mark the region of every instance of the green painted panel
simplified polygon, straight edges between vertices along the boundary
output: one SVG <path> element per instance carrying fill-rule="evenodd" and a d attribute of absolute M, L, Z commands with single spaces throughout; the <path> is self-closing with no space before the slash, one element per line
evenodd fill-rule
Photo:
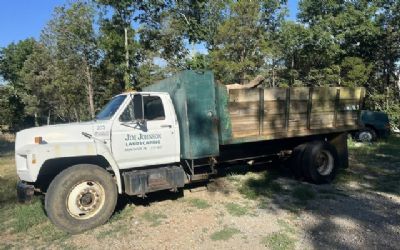
<path fill-rule="evenodd" d="M 215 88 L 213 75 L 211 71 L 182 71 L 172 77 L 162 80 L 143 89 L 145 91 L 152 91 L 165 92 L 169 93 L 174 104 L 180 128 L 181 158 L 186 159 L 195 159 L 219 155 L 218 128 L 218 120 L 215 103 Z"/>
<path fill-rule="evenodd" d="M 220 84 L 216 84 L 216 91 L 217 111 L 219 119 L 219 140 L 220 144 L 224 145 L 225 144 L 232 139 L 232 128 L 231 121 L 228 108 L 229 102 L 229 95 L 227 89 L 224 85 Z"/>

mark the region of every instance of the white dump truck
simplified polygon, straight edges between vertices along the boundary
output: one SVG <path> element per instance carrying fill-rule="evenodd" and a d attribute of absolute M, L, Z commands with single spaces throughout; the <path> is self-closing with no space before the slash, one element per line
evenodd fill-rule
<path fill-rule="evenodd" d="M 15 147 L 17 173 L 20 179 L 17 189 L 19 200 L 24 201 L 30 200 L 35 192 L 45 193 L 45 209 L 50 220 L 58 227 L 70 233 L 78 233 L 105 223 L 113 213 L 119 194 L 145 197 L 147 193 L 162 190 L 176 191 L 188 183 L 207 179 L 217 172 L 221 163 L 242 161 L 291 154 L 291 167 L 296 175 L 315 183 L 328 183 L 333 179 L 338 168 L 348 166 L 347 132 L 357 130 L 359 126 L 359 114 L 364 95 L 363 88 L 322 87 L 318 88 L 275 88 L 229 89 L 223 85 L 215 83 L 212 72 L 184 71 L 174 76 L 151 85 L 142 92 L 125 93 L 115 96 L 100 112 L 94 120 L 88 122 L 46 126 L 26 129 L 17 133 Z"/>

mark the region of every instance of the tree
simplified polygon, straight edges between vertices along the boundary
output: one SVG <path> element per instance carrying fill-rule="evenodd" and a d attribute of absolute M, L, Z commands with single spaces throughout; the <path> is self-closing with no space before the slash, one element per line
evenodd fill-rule
<path fill-rule="evenodd" d="M 14 85 L 16 87 L 20 87 L 19 78 L 19 73 L 23 66 L 26 60 L 33 51 L 34 47 L 35 47 L 37 42 L 33 38 L 29 38 L 16 43 L 10 43 L 7 47 L 0 49 L 0 75 L 4 80 L 10 84 Z"/>
<path fill-rule="evenodd" d="M 355 57 L 345 57 L 340 66 L 341 70 L 340 73 L 342 81 L 342 85 L 345 86 L 349 87 L 364 86 L 367 82 L 369 78 L 371 71 L 371 65 L 365 64 L 363 60 L 361 58 Z"/>
<path fill-rule="evenodd" d="M 27 118 L 24 113 L 24 105 L 19 95 L 17 95 L 17 92 L 12 85 L 0 85 L 0 125 L 6 125 L 9 131 L 13 132 L 17 131 L 22 128 L 24 128 L 27 124 Z"/>
<path fill-rule="evenodd" d="M 135 55 L 136 49 L 135 32 L 132 28 L 132 23 L 135 14 L 138 10 L 139 4 L 131 0 L 97 0 L 96 2 L 100 5 L 112 8 L 112 14 L 111 18 L 103 16 L 101 22 L 101 27 L 102 35 L 101 44 L 105 51 L 106 55 L 115 66 L 117 71 L 123 71 L 123 81 L 124 85 L 122 89 L 128 89 L 132 87 L 132 75 L 134 71 L 135 63 L 132 59 Z M 117 80 L 122 82 L 117 73 Z"/>
<path fill-rule="evenodd" d="M 59 94 L 54 84 L 55 70 L 55 65 L 49 51 L 41 44 L 37 44 L 33 50 L 32 54 L 27 59 L 24 63 L 24 65 L 20 72 L 20 80 L 23 86 L 24 90 L 21 94 L 22 100 L 25 105 L 25 113 L 35 118 L 35 125 L 39 126 L 39 118 L 47 117 L 46 123 L 50 124 L 51 113 L 53 113 Z"/>
<path fill-rule="evenodd" d="M 50 48 L 57 60 L 64 61 L 60 64 L 70 69 L 65 69 L 65 72 L 74 72 L 74 74 L 80 74 L 79 81 L 83 81 L 87 97 L 90 117 L 94 118 L 95 114 L 94 91 L 95 85 L 93 73 L 99 59 L 99 51 L 97 45 L 97 36 L 93 27 L 94 23 L 95 11 L 92 5 L 82 1 L 77 1 L 68 6 L 56 7 L 53 18 L 49 23 L 42 34 L 42 39 L 45 43 Z"/>
<path fill-rule="evenodd" d="M 216 78 L 226 83 L 243 83 L 256 75 L 260 67 L 263 63 L 263 57 L 260 53 L 262 49 L 260 47 L 265 36 L 264 31 L 260 25 L 260 4 L 256 1 L 238 1 L 231 4 L 228 16 L 219 27 L 215 38 L 215 47 L 211 52 L 212 62 L 211 64 L 214 69 L 216 74 Z"/>

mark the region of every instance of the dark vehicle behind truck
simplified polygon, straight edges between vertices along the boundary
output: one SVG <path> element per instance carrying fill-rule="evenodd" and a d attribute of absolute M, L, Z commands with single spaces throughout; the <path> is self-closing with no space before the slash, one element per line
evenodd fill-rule
<path fill-rule="evenodd" d="M 380 138 L 385 139 L 390 135 L 390 127 L 389 118 L 387 114 L 383 112 L 379 111 L 362 110 L 360 116 L 360 121 L 362 128 L 358 131 L 354 132 L 353 135 L 356 140 L 366 142 L 371 142 L 375 141 Z"/>

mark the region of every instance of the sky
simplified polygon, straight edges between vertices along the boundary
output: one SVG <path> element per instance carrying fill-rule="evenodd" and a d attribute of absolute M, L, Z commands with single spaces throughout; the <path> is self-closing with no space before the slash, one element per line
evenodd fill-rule
<path fill-rule="evenodd" d="M 4 47 L 12 42 L 16 42 L 30 37 L 39 38 L 41 30 L 42 30 L 51 18 L 54 7 L 59 6 L 67 2 L 67 0 L 0 0 L 0 47 Z M 289 19 L 295 20 L 297 12 L 297 4 L 298 0 L 288 0 L 289 12 Z"/>

